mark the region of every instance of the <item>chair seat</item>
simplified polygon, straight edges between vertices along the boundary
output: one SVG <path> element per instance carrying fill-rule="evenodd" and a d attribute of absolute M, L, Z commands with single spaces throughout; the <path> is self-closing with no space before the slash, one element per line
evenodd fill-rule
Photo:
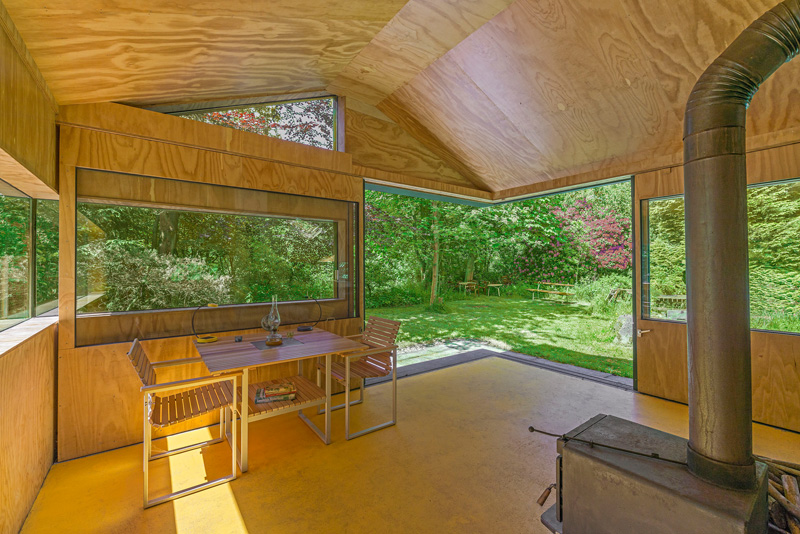
<path fill-rule="evenodd" d="M 392 362 L 391 353 L 387 352 L 363 357 L 357 360 L 351 360 L 350 368 L 351 376 L 359 378 L 370 378 L 387 376 L 392 371 Z M 331 369 L 331 376 L 342 383 L 345 379 L 345 364 L 338 362 L 332 362 Z M 318 367 L 321 371 L 325 372 L 325 363 L 319 363 Z"/>
<path fill-rule="evenodd" d="M 161 428 L 231 405 L 233 399 L 231 383 L 227 381 L 210 384 L 164 397 L 153 396 L 149 420 L 153 426 Z"/>

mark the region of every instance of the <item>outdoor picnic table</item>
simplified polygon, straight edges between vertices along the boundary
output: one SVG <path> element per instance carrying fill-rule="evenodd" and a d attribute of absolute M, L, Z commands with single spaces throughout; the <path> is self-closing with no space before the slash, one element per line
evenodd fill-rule
<path fill-rule="evenodd" d="M 685 308 L 686 299 L 686 295 L 662 295 L 654 297 L 654 301 L 663 301 L 667 303 L 675 305 L 679 305 Z"/>
<path fill-rule="evenodd" d="M 554 286 L 560 288 L 566 288 L 575 287 L 574 284 L 557 283 L 545 282 L 537 282 L 537 289 L 526 289 L 532 293 L 532 301 L 535 300 L 535 296 L 537 293 L 554 295 L 571 296 L 575 296 L 575 294 L 567 291 L 561 290 L 553 290 L 541 289 L 541 286 Z"/>
<path fill-rule="evenodd" d="M 474 292 L 476 285 L 477 287 L 477 282 L 473 281 L 468 281 L 470 282 L 458 282 L 459 288 L 460 291 L 463 288 L 465 295 L 471 288 Z"/>

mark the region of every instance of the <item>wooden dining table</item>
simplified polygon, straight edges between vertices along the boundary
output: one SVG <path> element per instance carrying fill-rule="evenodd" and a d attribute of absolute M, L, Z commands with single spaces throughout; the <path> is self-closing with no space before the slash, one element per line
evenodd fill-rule
<path fill-rule="evenodd" d="M 342 354 L 369 348 L 362 343 L 322 330 L 315 329 L 310 332 L 296 333 L 293 338 L 285 338 L 282 346 L 261 348 L 258 344 L 267 338 L 265 333 L 221 337 L 214 343 L 194 343 L 199 355 L 212 375 L 242 371 L 240 400 L 234 408 L 241 420 L 240 450 L 236 451 L 238 464 L 242 472 L 248 471 L 248 425 L 253 422 L 285 413 L 295 411 L 326 445 L 330 443 L 331 425 L 331 359 L 334 354 Z M 297 390 L 295 400 L 259 404 L 255 402 L 256 391 L 262 387 L 291 382 Z M 260 367 L 297 361 L 297 374 L 251 384 L 250 375 L 252 370 Z M 324 389 L 304 376 L 302 370 L 302 362 L 308 359 L 325 357 Z M 303 409 L 325 404 L 324 433 L 303 413 Z"/>

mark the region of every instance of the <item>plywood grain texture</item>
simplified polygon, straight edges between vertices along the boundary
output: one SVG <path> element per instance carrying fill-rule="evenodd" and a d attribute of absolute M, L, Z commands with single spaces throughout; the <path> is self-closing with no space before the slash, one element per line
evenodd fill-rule
<path fill-rule="evenodd" d="M 149 103 L 186 101 L 239 96 L 323 90 L 381 29 L 404 4 L 405 0 L 360 0 L 348 2 L 233 1 L 228 3 L 179 1 L 166 4 L 157 0 L 120 4 L 106 0 L 38 2 L 7 0 L 7 7 L 57 99 L 62 104 L 110 101 Z"/>
<path fill-rule="evenodd" d="M 142 427 L 143 407 L 140 380 L 126 355 L 131 343 L 115 343 L 59 351 L 58 381 L 58 460 L 62 461 L 142 441 Z M 177 337 L 143 341 L 142 344 L 152 362 L 198 356 L 192 342 L 192 336 Z M 202 363 L 165 367 L 157 370 L 158 383 L 209 375 L 208 371 Z M 294 375 L 298 371 L 295 362 L 264 367 L 251 374 L 251 382 Z M 162 430 L 154 431 L 154 437 L 172 434 L 218 422 L 218 414 L 208 414 Z M 362 322 L 361 318 L 320 323 L 319 327 L 341 336 L 359 333 Z M 314 361 L 304 362 L 303 372 L 307 377 L 315 378 Z M 227 331 L 221 335 L 233 335 L 264 332 L 260 329 Z M 335 384 L 334 391 L 340 391 L 339 386 Z M 287 331 L 289 327 L 282 327 L 280 331 Z"/>
<path fill-rule="evenodd" d="M 352 155 L 355 164 L 382 170 L 399 173 L 411 176 L 469 187 L 473 187 L 472 183 L 393 122 L 380 119 L 348 108 L 346 119 L 347 152 Z"/>
<path fill-rule="evenodd" d="M 369 167 L 354 165 L 354 172 L 372 183 L 405 189 L 424 192 L 430 192 L 444 196 L 456 197 L 474 200 L 480 202 L 491 202 L 493 198 L 492 193 L 485 190 L 445 183 L 413 177 L 407 175 L 385 171 Z"/>
<path fill-rule="evenodd" d="M 357 98 L 374 105 L 381 101 L 411 80 L 437 59 L 448 52 L 485 23 L 508 6 L 514 0 L 464 0 L 457 2 L 445 2 L 434 0 L 410 0 L 397 14 L 341 72 L 327 88 L 332 92 Z"/>
<path fill-rule="evenodd" d="M 466 177 L 491 189 L 497 199 L 536 193 L 680 163 L 683 111 L 689 91 L 702 71 L 752 20 L 772 6 L 772 2 L 731 0 L 698 3 L 687 0 L 668 4 L 639 0 L 561 1 L 541 2 L 518 0 L 376 106 L 443 159 L 450 155 L 462 163 L 446 160 Z M 799 91 L 795 82 L 800 64 L 795 62 L 781 69 L 761 87 L 748 113 L 748 135 L 762 138 L 784 131 L 783 140 L 800 140 Z"/>
<path fill-rule="evenodd" d="M 0 178 L 10 183 L 31 196 L 52 198 L 56 189 L 55 152 L 56 135 L 55 128 L 56 104 L 36 65 L 31 58 L 4 6 L 0 2 L 0 117 Z"/>
<path fill-rule="evenodd" d="M 730 0 L 655 2 L 644 0 L 471 0 L 464 2 L 438 2 L 431 0 L 292 3 L 236 0 L 221 7 L 206 1 L 196 5 L 183 0 L 166 5 L 152 0 L 124 8 L 107 0 L 91 0 L 75 5 L 64 0 L 7 0 L 8 8 L 57 97 L 65 103 L 98 101 L 161 102 L 191 102 L 328 90 L 373 106 L 477 189 L 490 190 L 497 201 L 655 169 L 680 163 L 683 109 L 690 90 L 700 73 L 750 22 L 774 4 L 769 0 Z M 748 115 L 749 136 L 781 138 L 783 142 L 800 141 L 800 91 L 795 83 L 800 66 L 797 60 L 778 71 L 755 96 Z M 444 177 L 428 176 L 434 183 L 454 183 L 447 172 Z M 335 170 L 346 172 L 347 161 L 337 159 Z M 383 143 L 380 131 L 371 146 Z"/>
<path fill-rule="evenodd" d="M 59 124 L 119 134 L 127 137 L 154 140 L 186 147 L 197 147 L 216 152 L 234 154 L 311 168 L 334 171 L 348 172 L 352 164 L 351 156 L 339 152 L 313 147 L 247 132 L 217 126 L 124 105 L 109 103 L 63 106 L 59 115 Z"/>
<path fill-rule="evenodd" d="M 59 163 L 59 210 L 58 299 L 59 335 L 58 340 L 59 350 L 75 347 L 76 286 L 76 230 L 77 226 L 76 217 L 77 202 L 76 193 L 76 170 L 74 166 Z M 64 146 L 68 141 L 63 135 L 60 140 L 61 146 L 60 156 L 64 154 Z"/>
<path fill-rule="evenodd" d="M 13 347 L 0 351 L 0 445 L 0 532 L 17 532 L 21 527 L 53 462 L 54 454 L 55 377 L 56 335 L 57 326 L 52 319 L 35 319 L 17 326 L 25 340 L 15 342 Z M 0 342 L 15 334 L 15 328 L 0 334 Z"/>

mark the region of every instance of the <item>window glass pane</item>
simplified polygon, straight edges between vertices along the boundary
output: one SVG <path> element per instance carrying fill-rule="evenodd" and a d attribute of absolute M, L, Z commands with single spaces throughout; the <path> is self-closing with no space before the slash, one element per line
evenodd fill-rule
<path fill-rule="evenodd" d="M 4 182 L 0 182 L 0 242 L 0 331 L 8 328 L 30 317 L 29 273 L 31 200 Z"/>
<path fill-rule="evenodd" d="M 748 190 L 749 281 L 751 326 L 755 329 L 800 333 L 800 180 L 752 186 Z M 685 282 L 684 213 L 682 197 L 646 200 L 642 202 L 642 317 L 685 321 Z"/>
<path fill-rule="evenodd" d="M 179 113 L 175 115 L 189 119 L 232 128 L 326 149 L 335 149 L 335 104 L 333 96 L 327 98 L 276 103 L 259 104 L 193 112 Z"/>
<path fill-rule="evenodd" d="M 184 308 L 210 302 L 222 305 L 269 302 L 274 293 L 280 301 L 306 300 L 307 295 L 320 299 L 337 298 L 337 222 L 219 213 L 213 213 L 78 202 L 78 312 L 83 313 Z"/>
<path fill-rule="evenodd" d="M 800 333 L 800 181 L 769 184 L 750 188 L 748 192 L 749 274 L 751 315 L 751 328 Z"/>
<path fill-rule="evenodd" d="M 684 205 L 682 196 L 672 198 L 654 199 L 642 201 L 641 211 L 642 217 L 642 317 L 685 321 L 686 317 L 685 248 Z"/>
<path fill-rule="evenodd" d="M 36 206 L 36 315 L 57 315 L 58 295 L 58 201 L 52 200 L 35 200 Z"/>

